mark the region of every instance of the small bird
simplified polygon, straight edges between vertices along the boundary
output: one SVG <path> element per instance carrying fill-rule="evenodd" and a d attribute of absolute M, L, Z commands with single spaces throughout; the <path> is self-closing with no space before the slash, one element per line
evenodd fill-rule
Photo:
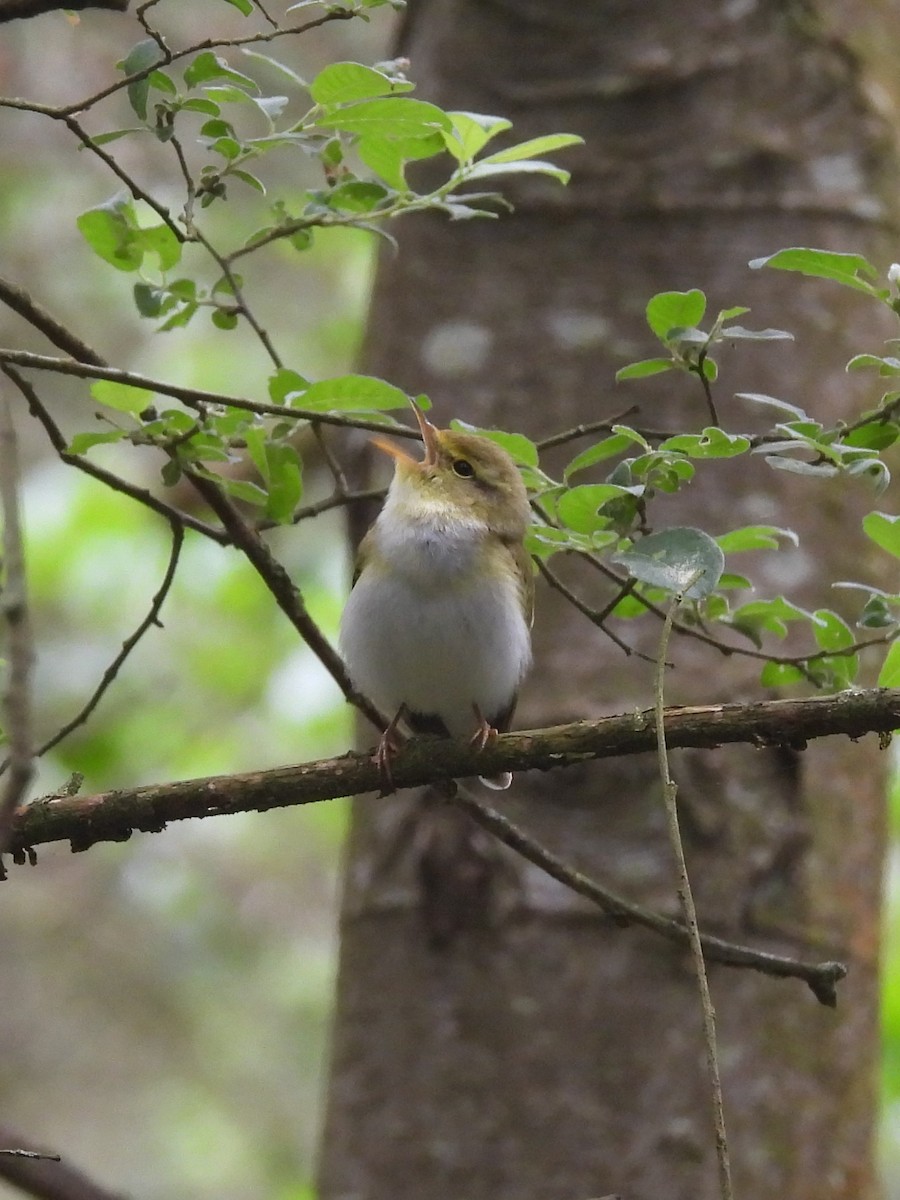
<path fill-rule="evenodd" d="M 492 737 L 509 728 L 522 678 L 530 665 L 534 580 L 524 540 L 531 516 L 525 486 L 513 460 L 503 448 L 482 436 L 435 428 L 413 404 L 426 453 L 420 462 L 389 441 L 375 437 L 374 444 L 395 459 L 395 470 L 382 511 L 360 544 L 352 590 L 342 617 L 339 645 L 354 685 L 393 717 L 375 752 L 385 790 L 393 790 L 389 760 L 400 744 L 399 727 L 402 721 L 414 732 L 456 737 L 471 733 L 473 742 L 483 748 Z M 481 780 L 498 790 L 510 786 L 510 773 Z"/>

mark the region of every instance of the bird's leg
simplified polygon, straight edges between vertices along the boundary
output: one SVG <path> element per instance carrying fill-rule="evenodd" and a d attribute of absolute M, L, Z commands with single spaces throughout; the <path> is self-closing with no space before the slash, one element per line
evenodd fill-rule
<path fill-rule="evenodd" d="M 476 703 L 473 707 L 478 724 L 475 732 L 470 739 L 472 745 L 479 750 L 483 750 L 492 741 L 498 737 L 498 730 L 484 716 L 479 707 Z"/>
<path fill-rule="evenodd" d="M 380 796 L 386 796 L 396 791 L 391 769 L 391 759 L 403 746 L 405 739 L 399 729 L 399 725 L 406 713 L 405 703 L 401 705 L 379 739 L 373 759 L 378 768 L 381 783 Z"/>

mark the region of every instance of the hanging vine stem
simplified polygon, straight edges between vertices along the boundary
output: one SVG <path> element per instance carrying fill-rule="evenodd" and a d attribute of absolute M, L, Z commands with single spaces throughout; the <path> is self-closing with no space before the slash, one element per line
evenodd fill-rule
<path fill-rule="evenodd" d="M 704 573 L 702 569 L 694 573 L 681 592 L 675 595 L 667 611 L 662 631 L 656 664 L 655 689 L 655 717 L 658 759 L 669 839 L 676 859 L 679 898 L 700 996 L 708 1073 L 710 1078 L 719 1182 L 721 1200 L 733 1200 L 733 1195 L 721 1083 L 718 1060 L 715 1013 L 710 994 L 702 941 L 680 832 L 677 807 L 677 786 L 670 773 L 664 721 L 664 689 L 667 652 L 675 615 L 685 595 Z"/>

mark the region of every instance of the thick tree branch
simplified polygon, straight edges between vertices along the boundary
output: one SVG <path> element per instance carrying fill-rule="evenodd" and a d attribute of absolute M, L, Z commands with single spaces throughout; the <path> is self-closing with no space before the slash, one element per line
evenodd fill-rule
<path fill-rule="evenodd" d="M 127 840 L 134 831 L 159 832 L 171 821 L 305 804 L 379 790 L 379 770 L 369 755 L 351 752 L 339 757 L 265 771 L 144 786 L 88 796 L 42 798 L 17 811 L 10 847 L 20 858 L 36 845 L 69 840 L 73 850 L 84 850 L 98 842 Z M 392 762 L 392 774 L 399 789 L 475 775 L 532 769 L 544 770 L 590 760 L 654 751 L 656 744 L 655 717 L 651 709 L 602 719 L 501 735 L 479 752 L 466 741 L 425 738 L 412 739 Z M 787 746 L 800 750 L 813 738 L 842 734 L 855 739 L 873 731 L 885 735 L 900 726 L 900 689 L 871 689 L 822 697 L 666 709 L 665 726 L 668 748 L 715 748 L 728 743 L 748 743 L 761 747 Z"/>
<path fill-rule="evenodd" d="M 368 755 L 350 753 L 338 758 L 243 775 L 212 777 L 81 797 L 68 795 L 47 797 L 17 811 L 10 848 L 16 861 L 34 860 L 34 846 L 68 839 L 74 852 L 101 841 L 126 841 L 134 831 L 160 832 L 169 821 L 304 804 L 378 789 L 378 767 Z M 503 735 L 480 752 L 464 741 L 416 738 L 392 762 L 392 774 L 400 788 L 502 770 L 547 769 L 592 759 L 652 751 L 657 741 L 655 712 L 646 710 L 596 721 Z M 900 690 L 875 689 L 807 699 L 670 709 L 664 714 L 667 746 L 710 748 L 733 742 L 802 748 L 810 738 L 839 734 L 856 738 L 868 732 L 890 733 L 900 722 Z M 576 891 L 594 901 L 619 924 L 638 924 L 684 945 L 689 931 L 680 923 L 627 901 L 558 859 L 497 812 L 461 792 L 452 800 L 503 842 Z M 835 984 L 847 973 L 842 964 L 831 961 L 817 963 L 775 955 L 706 935 L 702 943 L 708 960 L 750 968 L 778 977 L 802 978 L 823 1004 L 836 1004 Z"/>

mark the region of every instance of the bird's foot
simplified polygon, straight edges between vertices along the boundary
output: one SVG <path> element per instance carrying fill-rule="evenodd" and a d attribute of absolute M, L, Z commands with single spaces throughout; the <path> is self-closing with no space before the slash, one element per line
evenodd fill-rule
<path fill-rule="evenodd" d="M 478 750 L 484 750 L 487 745 L 499 736 L 497 728 L 492 725 L 484 716 L 479 707 L 475 704 L 474 709 L 478 725 L 469 742 Z"/>
<path fill-rule="evenodd" d="M 474 708 L 478 726 L 471 739 L 471 744 L 479 750 L 483 750 L 499 736 L 499 731 L 484 716 L 479 707 L 475 704 Z M 505 790 L 510 787 L 512 780 L 512 774 L 507 771 L 490 776 L 479 776 L 480 781 L 488 787 L 494 790 Z"/>
<path fill-rule="evenodd" d="M 405 739 L 399 729 L 399 724 L 405 714 L 405 707 L 401 706 L 381 736 L 372 759 L 378 768 L 380 783 L 380 790 L 379 795 L 383 797 L 391 794 L 397 791 L 391 768 L 391 760 L 403 747 Z"/>

